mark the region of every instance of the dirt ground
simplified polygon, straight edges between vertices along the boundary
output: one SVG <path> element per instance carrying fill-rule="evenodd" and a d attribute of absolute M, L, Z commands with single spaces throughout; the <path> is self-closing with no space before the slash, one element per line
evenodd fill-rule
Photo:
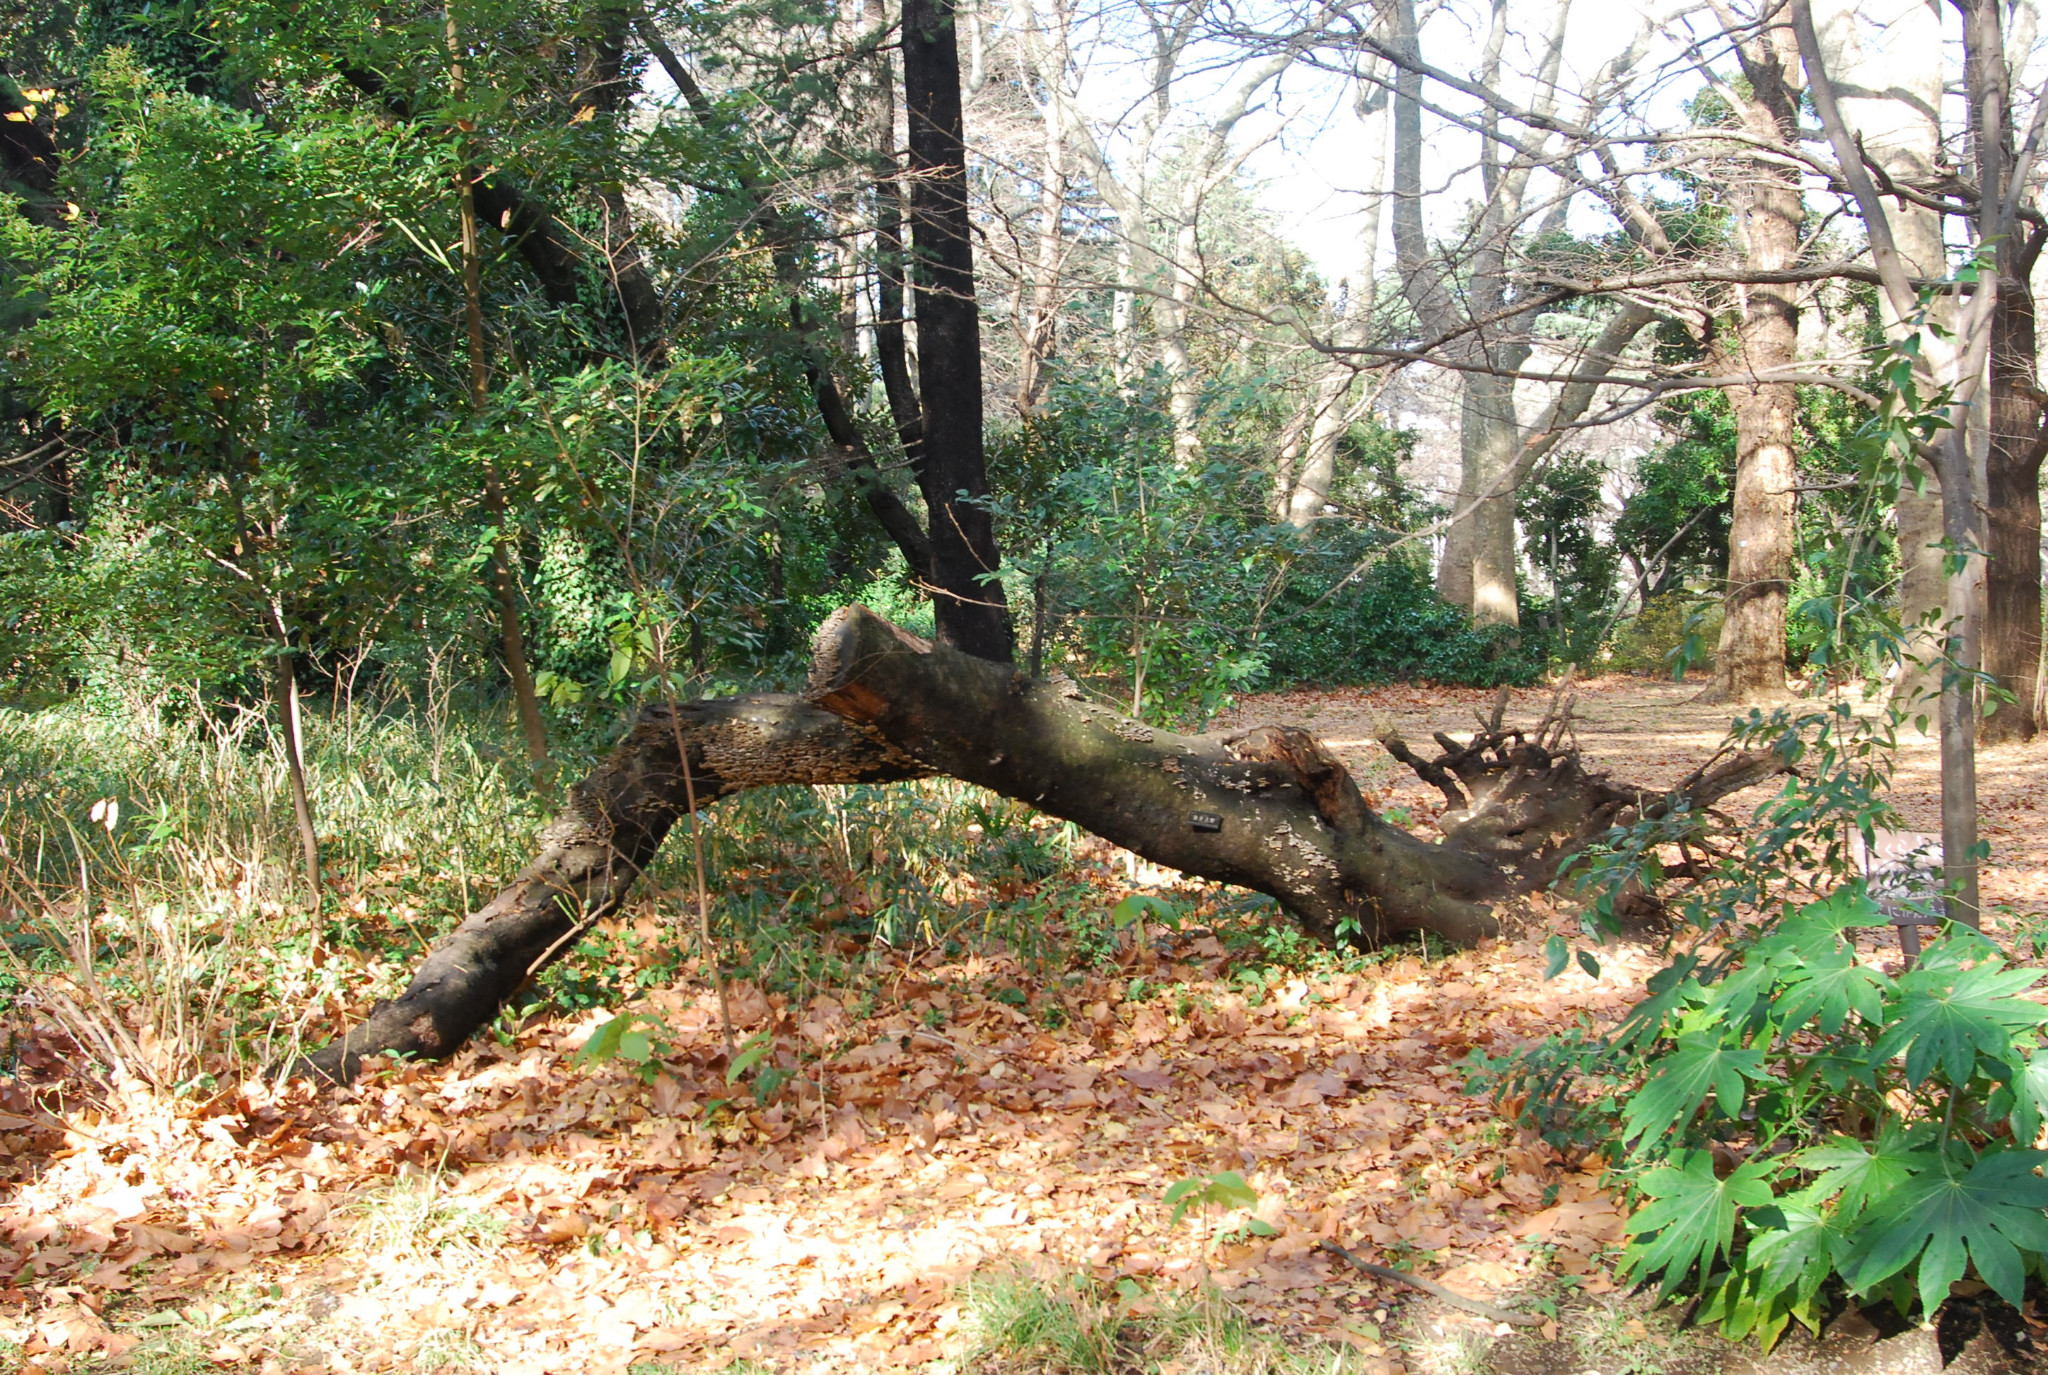
<path fill-rule="evenodd" d="M 659 1024 L 660 1056 L 647 1072 L 573 1058 L 602 1015 L 542 1020 L 436 1066 L 406 1065 L 335 1096 L 253 1083 L 173 1104 L 134 1088 L 77 1092 L 72 1051 L 46 1029 L 16 1030 L 14 1074 L 0 1077 L 0 1346 L 28 1370 L 321 1372 L 483 1370 L 511 1375 L 639 1369 L 957 1372 L 976 1339 L 963 1281 L 1013 1270 L 1185 1292 L 1206 1274 L 1265 1332 L 1346 1358 L 1363 1375 L 1685 1375 L 1689 1372 L 1921 1372 L 1941 1367 L 1936 1333 L 1877 1329 L 1852 1313 L 1818 1342 L 1797 1332 L 1766 1362 L 1616 1289 L 1610 1271 L 1625 1219 L 1593 1170 L 1576 1167 L 1465 1092 L 1456 1062 L 1473 1048 L 1504 1052 L 1577 1019 L 1618 1016 L 1660 962 L 1650 949 L 1611 950 L 1596 981 L 1577 969 L 1544 981 L 1542 941 L 1572 920 L 1539 900 L 1504 940 L 1428 961 L 1412 954 L 1328 975 L 1263 981 L 1201 924 L 1219 895 L 1181 890 L 1195 929 L 1124 942 L 1110 960 L 1038 980 L 998 948 L 870 950 L 859 983 L 797 1000 L 742 986 L 730 991 L 739 1035 L 765 1034 L 788 1078 L 757 1102 L 730 1082 L 715 998 L 700 978 L 653 991 L 634 1009 Z M 1236 719 L 1297 721 L 1325 733 L 1380 805 L 1427 818 L 1437 795 L 1397 773 L 1371 739 L 1375 715 L 1391 712 L 1411 739 L 1466 725 L 1492 694 L 1401 688 L 1254 699 Z M 1688 704 L 1692 687 L 1615 679 L 1580 688 L 1579 735 L 1591 759 L 1645 783 L 1676 779 L 1718 743 L 1728 714 Z M 2040 908 L 2048 847 L 2034 813 L 2048 745 L 1990 753 L 1983 764 L 1992 899 Z M 1315 1247 L 1326 1238 L 1501 1305 L 1559 1302 L 1558 1325 L 1501 1329 L 1347 1268 Z M 1162 1197 L 1175 1182 L 1222 1170 L 1242 1172 L 1272 1237 L 1249 1235 L 1244 1214 L 1173 1224 Z M 1898 801 L 1915 825 L 1933 825 L 1933 745 L 1907 746 Z M 1171 877 L 1108 854 L 1090 860 L 1103 910 L 1134 885 L 1171 890 Z M 1963 1370 L 2018 1368 L 1981 1332 L 1959 1354 Z M 620 920 L 657 929 L 681 896 L 653 895 Z M 1540 716 L 1549 693 L 1526 691 L 1511 710 Z"/>

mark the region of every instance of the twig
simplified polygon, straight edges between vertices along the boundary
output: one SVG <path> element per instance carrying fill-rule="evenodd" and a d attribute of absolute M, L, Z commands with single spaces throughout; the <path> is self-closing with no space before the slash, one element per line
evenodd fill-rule
<path fill-rule="evenodd" d="M 735 1052 L 730 1003 L 723 969 L 722 952 L 716 944 L 709 914 L 703 842 L 703 819 L 699 811 L 687 750 L 681 738 L 679 712 L 671 694 L 670 705 L 671 726 L 675 734 L 685 786 L 686 800 L 690 815 L 695 895 L 702 957 L 709 960 L 719 1008 L 722 1042 L 728 1066 L 732 1064 Z"/>
<path fill-rule="evenodd" d="M 1341 1245 L 1328 1240 L 1318 1241 L 1316 1249 L 1338 1256 L 1360 1270 L 1375 1277 L 1409 1287 L 1432 1296 L 1452 1306 L 1493 1321 L 1519 1326 L 1538 1326 L 1545 1320 L 1541 1317 L 1509 1311 L 1465 1296 L 1432 1281 L 1394 1269 L 1368 1262 Z"/>

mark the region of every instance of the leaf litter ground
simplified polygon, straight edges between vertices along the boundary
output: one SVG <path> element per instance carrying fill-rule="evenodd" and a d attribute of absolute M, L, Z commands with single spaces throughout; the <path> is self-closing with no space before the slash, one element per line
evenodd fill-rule
<path fill-rule="evenodd" d="M 31 1017 L 14 1031 L 15 1073 L 0 1080 L 0 1333 L 28 1368 L 601 1371 L 650 1366 L 800 1370 L 953 1369 L 974 1343 L 962 1286 L 978 1274 L 1082 1275 L 1127 1295 L 1185 1292 L 1212 1281 L 1257 1328 L 1355 1370 L 1748 1368 L 1729 1347 L 1674 1357 L 1669 1321 L 1615 1295 L 1608 1271 L 1624 1215 L 1597 1178 L 1465 1093 L 1457 1061 L 1474 1047 L 1497 1054 L 1587 1016 L 1611 1020 L 1639 996 L 1654 950 L 1609 948 L 1597 980 L 1576 968 L 1546 983 L 1542 943 L 1573 922 L 1545 898 L 1517 907 L 1505 938 L 1477 949 L 1259 978 L 1222 929 L 1213 890 L 1186 889 L 1187 927 L 1126 932 L 1110 958 L 1034 979 L 1009 952 L 873 951 L 856 986 L 793 1001 L 741 983 L 728 991 L 734 1035 L 770 1038 L 764 1064 L 790 1073 L 764 1106 L 729 1078 L 717 998 L 690 973 L 635 1006 L 661 1024 L 659 1072 L 575 1058 L 605 1014 L 541 1019 L 439 1066 L 399 1065 L 340 1095 L 248 1083 L 203 1102 L 168 1103 L 136 1086 L 92 1091 L 75 1075 L 77 1051 Z M 1462 726 L 1492 695 L 1407 687 L 1255 699 L 1239 720 L 1298 720 L 1327 735 L 1379 806 L 1405 809 L 1424 832 L 1436 797 L 1374 753 L 1372 721 L 1390 713 L 1411 736 Z M 1726 713 L 1685 705 L 1687 688 L 1608 679 L 1580 689 L 1580 734 L 1594 762 L 1645 782 L 1675 778 L 1717 743 Z M 1986 754 L 1987 897 L 2037 915 L 2048 895 L 2048 841 L 2034 821 L 2048 749 L 2022 746 Z M 1565 1297 L 1565 1322 L 1484 1352 L 1507 1331 L 1351 1270 L 1315 1246 L 1325 1238 L 1497 1304 Z M 1178 1181 L 1228 1170 L 1249 1181 L 1270 1236 L 1253 1236 L 1246 1210 L 1171 1225 L 1162 1197 Z M 1170 890 L 1173 877 L 1100 847 L 1083 859 L 1104 908 L 1135 887 Z M 1931 742 L 1908 740 L 1899 779 L 1908 820 L 1932 814 Z M 646 923 L 675 902 L 655 898 L 621 920 Z M 1540 713 L 1548 694 L 1531 691 L 1512 710 Z"/>

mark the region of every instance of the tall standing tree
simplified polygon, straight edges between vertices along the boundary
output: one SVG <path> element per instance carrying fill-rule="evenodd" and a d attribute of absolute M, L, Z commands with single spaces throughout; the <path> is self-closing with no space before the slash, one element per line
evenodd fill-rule
<path fill-rule="evenodd" d="M 1743 266 L 1753 280 L 1736 288 L 1739 319 L 1731 372 L 1745 379 L 1727 388 L 1736 421 L 1736 463 L 1723 622 L 1715 665 L 1715 680 L 1700 700 L 1744 704 L 1774 701 L 1785 696 L 1786 613 L 1795 549 L 1797 398 L 1793 383 L 1781 379 L 1797 360 L 1800 284 L 1771 280 L 1794 266 L 1800 254 L 1804 205 L 1797 156 L 1802 89 L 1796 38 L 1781 9 L 1771 8 L 1752 20 L 1724 13 L 1744 81 L 1718 84 L 1752 152 L 1728 158 L 1726 187 Z"/>
<path fill-rule="evenodd" d="M 922 401 L 922 444 L 916 474 L 928 513 L 931 593 L 939 641 L 980 658 L 1009 662 L 1014 638 L 999 572 L 985 461 L 979 302 L 975 290 L 957 27 L 953 0 L 905 0 L 902 18 L 904 90 L 908 132 L 911 277 Z"/>

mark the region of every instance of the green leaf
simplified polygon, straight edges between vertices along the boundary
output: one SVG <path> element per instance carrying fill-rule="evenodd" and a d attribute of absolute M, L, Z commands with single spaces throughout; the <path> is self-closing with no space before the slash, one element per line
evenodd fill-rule
<path fill-rule="evenodd" d="M 1223 1171 L 1211 1177 L 1208 1187 L 1208 1202 L 1225 1207 L 1256 1207 L 1260 1197 L 1237 1171 Z"/>
<path fill-rule="evenodd" d="M 1169 902 L 1152 895 L 1132 893 L 1123 898 L 1111 909 L 1110 916 L 1113 929 L 1123 930 L 1148 917 L 1169 926 L 1177 927 L 1179 914 Z"/>
<path fill-rule="evenodd" d="M 1738 1208 L 1764 1206 L 1773 1200 L 1770 1180 L 1778 1162 L 1754 1160 L 1738 1166 L 1725 1180 L 1716 1177 L 1711 1153 L 1705 1151 L 1688 1151 L 1676 1165 L 1649 1170 L 1641 1180 L 1641 1190 L 1656 1200 L 1636 1211 L 1626 1225 L 1632 1239 L 1623 1260 L 1624 1273 L 1636 1282 L 1661 1275 L 1660 1291 L 1667 1295 L 1698 1266 L 1703 1276 L 1711 1271 L 1717 1258 L 1730 1252 Z"/>
<path fill-rule="evenodd" d="M 1565 969 L 1570 961 L 1570 951 L 1568 945 L 1561 935 L 1552 935 L 1545 943 L 1546 967 L 1544 975 L 1545 980 L 1553 979 Z"/>
<path fill-rule="evenodd" d="M 726 1073 L 726 1081 L 729 1085 L 736 1082 L 772 1051 L 773 1044 L 768 1032 L 761 1032 L 748 1039 L 735 1056 Z"/>
<path fill-rule="evenodd" d="M 646 1065 L 653 1057 L 651 1039 L 647 1032 L 635 1030 L 624 1033 L 619 1037 L 617 1051 L 618 1057 L 636 1065 Z"/>
<path fill-rule="evenodd" d="M 1783 1034 L 1799 1030 L 1818 1013 L 1822 1034 L 1832 1037 L 1838 1034 L 1852 1012 L 1867 1023 L 1878 1024 L 1882 1022 L 1884 993 L 1892 987 L 1890 980 L 1881 972 L 1859 962 L 1849 950 L 1835 949 L 1782 971 L 1786 985 L 1776 998 L 1772 1014 Z"/>
<path fill-rule="evenodd" d="M 1830 895 L 1785 916 L 1770 935 L 1758 943 L 1757 953 L 1794 965 L 1815 960 L 1844 947 L 1846 933 L 1855 929 L 1887 926 L 1891 921 L 1869 896 L 1865 884 L 1860 879 L 1835 890 Z"/>
<path fill-rule="evenodd" d="M 1776 973 L 1768 964 L 1757 963 L 1720 982 L 1713 990 L 1713 997 L 1694 1015 L 1688 1017 L 1687 1024 L 1700 1030 L 1726 1019 L 1741 1021 L 1764 995 Z"/>
<path fill-rule="evenodd" d="M 1169 1225 L 1177 1225 L 1190 1207 L 1219 1208 L 1254 1207 L 1258 1204 L 1258 1195 L 1237 1171 L 1224 1171 L 1211 1176 L 1184 1179 L 1169 1187 L 1162 1200 L 1174 1206 Z"/>
<path fill-rule="evenodd" d="M 1577 961 L 1582 970 L 1590 977 L 1597 980 L 1600 976 L 1601 972 L 1600 966 L 1596 958 L 1588 951 L 1583 949 L 1577 952 Z"/>
<path fill-rule="evenodd" d="M 618 1054 L 621 1038 L 630 1025 L 631 1018 L 624 1013 L 614 1016 L 599 1026 L 586 1040 L 575 1056 L 575 1064 L 594 1064 L 613 1058 Z"/>
<path fill-rule="evenodd" d="M 2048 1118 L 2048 1047 L 2035 1052 L 2011 1084 L 2015 1099 L 2010 1121 L 2015 1141 L 2029 1146 L 2038 1139 L 2044 1120 Z"/>
<path fill-rule="evenodd" d="M 1711 1091 L 1722 1114 L 1733 1117 L 1740 1111 L 1744 1097 L 1744 1079 L 1763 1080 L 1769 1077 L 1763 1066 L 1763 1052 L 1731 1046 L 1705 1035 L 1682 1035 L 1675 1050 L 1655 1061 L 1655 1073 L 1630 1099 L 1624 1113 L 1623 1141 L 1647 1138 L 1654 1141 L 1688 1123 Z"/>
<path fill-rule="evenodd" d="M 1272 1237 L 1278 1235 L 1278 1229 L 1261 1219 L 1251 1218 L 1245 1225 L 1246 1232 L 1250 1235 L 1260 1237 Z"/>
<path fill-rule="evenodd" d="M 2043 977 L 2038 969 L 2005 969 L 2001 959 L 1989 955 L 1969 969 L 1955 963 L 1968 946 L 1955 937 L 1942 941 L 1921 965 L 1898 979 L 1891 1024 L 1872 1049 L 1873 1058 L 1882 1062 L 1904 1052 L 1907 1083 L 1916 1087 L 1938 1068 L 1952 1086 L 1966 1084 L 1975 1071 L 1979 1056 L 2010 1063 L 2014 1058 L 2010 1032 L 2048 1022 L 2048 1008 L 2017 996 Z"/>
<path fill-rule="evenodd" d="M 1850 1236 L 1839 1223 L 1839 1210 L 1830 1212 L 1806 1200 L 1787 1199 L 1780 1207 L 1755 1210 L 1748 1218 L 1754 1227 L 1744 1259 L 1744 1268 L 1758 1275 L 1760 1293 L 1782 1298 L 1788 1311 L 1817 1332 L 1822 1315 L 1815 1302 L 1821 1286 L 1851 1250 Z M 1766 1213 L 1775 1214 L 1764 1227 Z"/>
<path fill-rule="evenodd" d="M 1685 955 L 1650 977 L 1646 986 L 1650 996 L 1635 1005 L 1616 1029 L 1610 1043 L 1621 1051 L 1650 1046 L 1663 1035 L 1665 1026 L 1671 1015 L 1688 1000 L 1701 992 L 1701 985 L 1690 975 L 1699 965 L 1699 956 Z"/>
<path fill-rule="evenodd" d="M 1931 1316 L 1972 1263 L 1983 1281 L 2016 1307 L 2022 1301 L 2026 1267 L 2021 1252 L 2048 1253 L 2048 1181 L 2032 1172 L 2048 1158 L 2048 1151 L 2007 1150 L 1986 1153 L 1960 1178 L 1949 1167 L 1926 1171 L 1872 1204 L 1858 1256 L 1845 1275 L 1852 1287 L 1863 1292 L 1918 1261 L 1917 1285 L 1925 1315 Z"/>
<path fill-rule="evenodd" d="M 1838 1223 L 1846 1226 L 1861 1214 L 1871 1202 L 1894 1193 L 1919 1173 L 1935 1168 L 1940 1161 L 1933 1152 L 1921 1149 L 1933 1136 L 1930 1127 L 1903 1129 L 1889 1121 L 1875 1143 L 1840 1136 L 1825 1144 L 1801 1152 L 1793 1158 L 1798 1167 L 1819 1176 L 1801 1194 L 1816 1205 L 1841 1195 L 1834 1215 Z"/>

